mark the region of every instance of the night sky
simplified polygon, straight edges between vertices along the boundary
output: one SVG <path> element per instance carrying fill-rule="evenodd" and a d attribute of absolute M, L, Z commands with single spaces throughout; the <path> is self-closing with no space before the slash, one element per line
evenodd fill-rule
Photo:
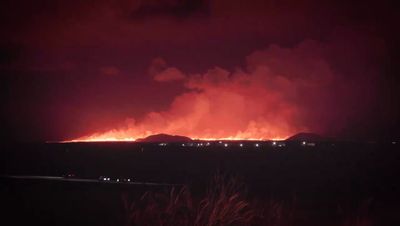
<path fill-rule="evenodd" d="M 393 3 L 388 1 L 324 1 L 310 0 L 290 1 L 264 0 L 254 1 L 222 0 L 92 0 L 82 1 L 48 0 L 29 1 L 23 0 L 5 0 L 0 3 L 1 37 L 0 41 L 1 115 L 2 139 L 10 141 L 34 141 L 67 140 L 93 136 L 123 139 L 129 137 L 136 138 L 157 133 L 165 133 L 189 136 L 195 138 L 228 138 L 261 139 L 284 138 L 299 132 L 306 131 L 339 138 L 374 140 L 399 138 L 399 68 L 399 25 L 400 17 Z"/>

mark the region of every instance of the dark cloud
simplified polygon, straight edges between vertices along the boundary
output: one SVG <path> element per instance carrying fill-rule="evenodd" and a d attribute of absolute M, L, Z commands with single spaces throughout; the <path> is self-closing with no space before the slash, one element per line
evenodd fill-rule
<path fill-rule="evenodd" d="M 182 19 L 194 16 L 200 16 L 209 14 L 209 9 L 208 0 L 151 0 L 149 1 L 138 1 L 134 6 L 130 15 L 132 19 L 143 19 L 155 17 L 162 17 L 169 16 L 174 17 L 178 19 Z"/>

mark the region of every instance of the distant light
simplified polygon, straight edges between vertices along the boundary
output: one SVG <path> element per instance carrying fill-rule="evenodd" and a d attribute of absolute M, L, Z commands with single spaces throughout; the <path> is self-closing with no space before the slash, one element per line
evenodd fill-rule
<path fill-rule="evenodd" d="M 257 147 L 259 147 L 259 144 L 257 143 L 254 145 Z"/>
<path fill-rule="evenodd" d="M 223 145 L 226 147 L 228 147 L 228 144 L 226 143 Z"/>
<path fill-rule="evenodd" d="M 394 145 L 397 143 L 394 141 L 391 143 Z"/>
<path fill-rule="evenodd" d="M 241 144 L 239 144 L 240 147 L 244 147 L 243 146 L 242 142 Z"/>
<path fill-rule="evenodd" d="M 208 142 L 207 141 L 206 146 L 209 146 L 211 144 Z"/>
<path fill-rule="evenodd" d="M 130 182 L 130 179 L 127 179 L 128 182 Z"/>
<path fill-rule="evenodd" d="M 223 142 L 221 141 L 217 142 L 221 144 Z"/>
<path fill-rule="evenodd" d="M 278 143 L 275 141 L 273 141 L 272 144 L 274 146 Z"/>
<path fill-rule="evenodd" d="M 306 145 L 306 141 L 304 141 L 303 140 L 302 145 Z"/>
<path fill-rule="evenodd" d="M 117 182 L 119 182 L 119 179 L 117 179 Z"/>
<path fill-rule="evenodd" d="M 182 144 L 183 148 L 185 145 L 186 144 Z"/>

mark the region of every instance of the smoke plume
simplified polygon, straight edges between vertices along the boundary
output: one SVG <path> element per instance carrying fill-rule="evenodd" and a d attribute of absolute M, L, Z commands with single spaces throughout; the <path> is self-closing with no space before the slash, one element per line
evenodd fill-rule
<path fill-rule="evenodd" d="M 377 61 L 384 46 L 378 39 L 368 38 L 361 38 L 353 32 L 341 31 L 325 42 L 306 40 L 291 48 L 285 48 L 274 44 L 265 49 L 256 51 L 246 57 L 245 67 L 228 70 L 220 67 L 211 68 L 204 73 L 186 75 L 175 67 L 167 67 L 165 61 L 160 58 L 154 60 L 149 70 L 156 81 L 168 81 L 183 82 L 187 91 L 177 96 L 166 110 L 148 113 L 142 120 L 128 119 L 123 127 L 81 138 L 79 140 L 131 140 L 159 133 L 163 133 L 188 136 L 192 138 L 215 139 L 282 139 L 299 132 L 306 131 L 332 135 L 343 130 L 347 124 L 362 112 L 367 113 L 376 90 L 374 84 L 378 69 L 370 64 Z M 334 52 L 346 49 L 345 54 L 339 56 Z"/>

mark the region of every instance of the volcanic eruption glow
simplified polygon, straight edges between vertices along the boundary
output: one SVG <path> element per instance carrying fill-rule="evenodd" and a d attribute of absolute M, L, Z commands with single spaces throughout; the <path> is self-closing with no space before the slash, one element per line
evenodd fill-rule
<path fill-rule="evenodd" d="M 323 133 L 327 127 L 331 131 L 339 130 L 355 112 L 354 109 L 363 110 L 368 103 L 350 93 L 365 93 L 365 89 L 372 92 L 368 84 L 363 84 L 363 76 L 346 77 L 338 75 L 332 66 L 331 52 L 341 47 L 342 43 L 322 43 L 315 41 L 307 40 L 292 48 L 284 48 L 274 45 L 264 50 L 256 51 L 246 57 L 246 64 L 244 68 L 239 68 L 229 71 L 220 67 L 214 67 L 201 74 L 192 74 L 186 73 L 175 67 L 168 67 L 164 60 L 160 58 L 156 58 L 151 65 L 149 71 L 155 83 L 181 83 L 186 90 L 175 97 L 167 109 L 160 111 L 152 111 L 148 113 L 140 120 L 127 118 L 122 126 L 103 132 L 97 132 L 69 141 L 134 141 L 139 138 L 162 133 L 166 134 L 186 136 L 193 139 L 212 140 L 277 140 L 284 139 L 299 132 L 312 131 L 318 133 Z"/>
<path fill-rule="evenodd" d="M 83 137 L 75 140 L 71 140 L 65 141 L 63 142 L 132 142 L 137 140 L 138 139 L 144 138 L 151 135 L 155 135 L 157 133 L 150 133 L 146 135 L 139 137 L 131 137 L 129 133 L 127 134 L 122 133 L 120 132 L 116 132 L 111 131 L 101 134 L 94 134 L 90 136 Z M 191 139 L 196 140 L 206 140 L 210 141 L 223 140 L 233 140 L 231 141 L 240 140 L 283 140 L 287 138 L 288 137 L 284 137 L 262 138 L 253 138 L 244 136 L 242 137 L 238 136 L 232 137 L 234 136 L 228 137 L 198 137 L 192 136 Z"/>

